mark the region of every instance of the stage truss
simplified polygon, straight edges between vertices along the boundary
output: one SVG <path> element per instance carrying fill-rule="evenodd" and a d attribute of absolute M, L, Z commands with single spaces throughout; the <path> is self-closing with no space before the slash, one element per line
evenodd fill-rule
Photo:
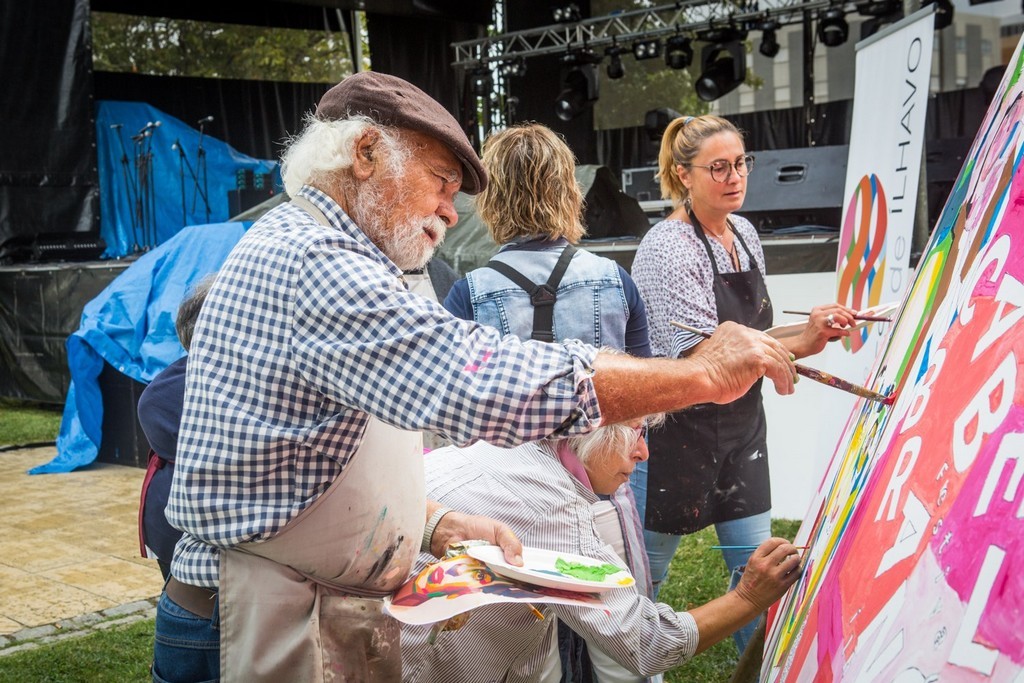
<path fill-rule="evenodd" d="M 451 66 L 467 68 L 483 67 L 515 59 L 565 53 L 586 47 L 595 50 L 617 44 L 628 48 L 634 41 L 667 37 L 679 34 L 706 41 L 709 34 L 717 30 L 737 29 L 741 31 L 758 30 L 763 24 L 774 21 L 781 25 L 803 23 L 824 9 L 837 8 L 846 13 L 870 14 L 874 6 L 882 7 L 885 1 L 851 2 L 828 0 L 774 0 L 770 3 L 710 2 L 703 0 L 689 0 L 646 9 L 633 10 L 600 17 L 489 36 L 485 38 L 454 43 L 455 59 Z"/>

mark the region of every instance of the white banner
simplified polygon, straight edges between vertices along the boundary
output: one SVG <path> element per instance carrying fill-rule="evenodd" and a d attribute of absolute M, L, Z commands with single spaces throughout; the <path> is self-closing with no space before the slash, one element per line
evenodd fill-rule
<path fill-rule="evenodd" d="M 809 310 L 813 306 L 839 301 L 859 310 L 891 302 L 901 302 L 910 278 L 909 260 L 919 178 L 931 68 L 933 37 L 933 6 L 929 6 L 857 44 L 855 94 L 837 272 L 768 276 L 767 282 L 774 310 Z M 767 417 L 774 518 L 803 518 L 857 397 L 804 379 L 793 396 L 779 397 L 768 387 L 763 393 Z M 873 323 L 855 331 L 848 344 L 828 344 L 825 351 L 802 362 L 807 365 L 863 385 L 878 354 L 878 340 L 885 324 Z M 838 278 L 838 295 L 830 286 Z M 776 324 L 788 322 L 776 316 Z"/>
<path fill-rule="evenodd" d="M 910 278 L 909 263 L 919 180 L 931 73 L 934 17 L 930 6 L 856 45 L 855 93 L 837 267 L 837 300 L 859 311 L 901 301 Z M 881 327 L 870 325 L 855 332 L 842 346 L 861 359 L 855 382 L 864 378 L 876 354 Z"/>

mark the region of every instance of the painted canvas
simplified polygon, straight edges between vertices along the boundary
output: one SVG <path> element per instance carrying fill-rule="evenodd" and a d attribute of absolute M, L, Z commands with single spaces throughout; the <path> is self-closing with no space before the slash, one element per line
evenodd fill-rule
<path fill-rule="evenodd" d="M 568 591 L 528 584 L 502 577 L 484 563 L 467 555 L 456 555 L 426 566 L 385 601 L 385 610 L 400 622 L 416 625 L 442 622 L 474 609 L 488 605 L 518 602 L 528 605 L 535 603 L 567 604 L 607 610 L 601 594 Z"/>
<path fill-rule="evenodd" d="M 1024 84 L 1022 80 L 1022 46 L 1018 44 L 900 308 L 870 375 L 868 385 L 880 393 L 897 392 L 892 407 L 860 400 L 850 417 L 796 542 L 809 545 L 804 574 L 773 615 L 767 638 L 762 681 L 895 681 L 902 683 L 993 681 L 1024 683 L 1024 189 Z"/>

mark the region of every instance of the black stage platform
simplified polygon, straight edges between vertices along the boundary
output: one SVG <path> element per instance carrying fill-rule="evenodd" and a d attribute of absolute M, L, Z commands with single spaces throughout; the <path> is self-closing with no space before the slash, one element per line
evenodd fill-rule
<path fill-rule="evenodd" d="M 0 397 L 24 400 L 59 406 L 64 404 L 70 379 L 65 343 L 68 337 L 79 328 L 83 308 L 137 259 L 133 256 L 124 259 L 42 264 L 27 264 L 0 266 L 0 355 L 3 371 L 0 375 Z M 101 442 L 97 458 L 99 462 L 145 467 L 149 446 L 136 418 L 136 405 L 144 386 L 105 363 L 99 381 L 104 407 Z"/>
<path fill-rule="evenodd" d="M 79 328 L 83 308 L 134 261 L 134 256 L 122 259 L 38 264 L 20 264 L 0 266 L 0 363 L 4 369 L 0 376 L 0 397 L 26 400 L 59 405 L 64 403 L 70 377 L 64 343 L 69 335 Z"/>

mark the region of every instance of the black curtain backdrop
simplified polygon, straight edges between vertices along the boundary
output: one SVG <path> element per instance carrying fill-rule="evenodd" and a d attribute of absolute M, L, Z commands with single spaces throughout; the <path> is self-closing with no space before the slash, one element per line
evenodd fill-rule
<path fill-rule="evenodd" d="M 141 101 L 158 108 L 194 127 L 199 119 L 212 114 L 216 119 L 204 128 L 209 135 L 225 141 L 240 152 L 259 158 L 277 160 L 284 141 L 301 130 L 304 116 L 314 110 L 320 98 L 334 83 L 298 83 L 157 76 L 122 73 L 98 72 L 94 74 L 96 99 Z M 405 78 L 436 98 L 456 116 L 459 112 L 460 83 L 450 63 L 455 58 L 450 43 L 481 37 L 484 29 L 480 25 L 431 17 L 413 17 L 367 14 L 367 25 L 372 46 L 373 69 Z"/>
<path fill-rule="evenodd" d="M 0 2 L 0 80 L 5 86 L 5 94 L 0 100 L 0 180 L 0 245 L 13 236 L 65 233 L 99 234 L 99 193 L 92 97 L 92 58 L 88 0 L 40 0 L 33 2 Z"/>
<path fill-rule="evenodd" d="M 205 130 L 244 153 L 260 158 L 277 159 L 284 139 L 300 130 L 303 117 L 332 83 L 312 84 L 181 78 L 91 72 L 89 10 L 142 11 L 127 0 L 40 0 L 30 3 L 0 3 L 0 74 L 4 83 L 32 84 L 2 99 L 0 113 L 5 121 L 0 169 L 0 248 L 9 237 L 98 233 L 99 193 L 95 151 L 94 99 L 145 101 L 190 125 L 210 114 L 216 118 Z M 462 75 L 453 68 L 451 43 L 482 37 L 491 3 L 476 3 L 472 11 L 455 13 L 455 0 L 383 0 L 367 17 L 375 69 L 408 78 L 440 101 L 458 117 L 476 116 L 467 103 Z M 530 58 L 526 77 L 510 79 L 509 90 L 520 99 L 516 119 L 543 122 L 564 136 L 581 164 L 606 165 L 617 174 L 623 169 L 650 166 L 656 157 L 657 142 L 648 140 L 642 127 L 595 132 L 590 110 L 570 122 L 559 121 L 553 111 L 554 96 L 560 89 L 563 68 L 558 56 Z M 212 20 L 234 18 L 241 23 L 277 23 L 310 26 L 337 23 L 337 8 L 261 0 L 236 11 L 218 3 L 154 1 L 145 5 L 169 16 L 185 15 Z M 972 139 L 989 103 L 980 89 L 941 93 L 930 100 L 926 132 L 927 141 Z M 803 147 L 807 136 L 803 107 L 730 116 L 746 132 L 748 149 L 763 150 Z M 852 108 L 850 101 L 816 104 L 810 134 L 816 145 L 847 144 Z M 518 4 L 507 19 L 509 32 L 550 24 L 550 2 Z M 585 17 L 589 12 L 589 2 L 578 3 Z"/>
<path fill-rule="evenodd" d="M 575 154 L 579 164 L 605 164 L 600 158 L 598 137 L 593 130 L 593 111 L 589 106 L 577 117 L 568 122 L 560 120 L 555 113 L 555 99 L 562 89 L 562 81 L 565 71 L 559 55 L 550 55 L 527 59 L 527 71 L 526 76 L 508 79 L 508 92 L 520 100 L 516 110 L 516 122 L 535 121 L 546 125 L 563 136 Z M 553 5 L 566 3 L 544 2 L 518 3 L 514 8 L 507 11 L 507 31 L 510 32 L 551 25 L 553 21 L 551 12 Z M 590 17 L 590 0 L 575 2 L 584 18 Z"/>
<path fill-rule="evenodd" d="M 8 238 L 47 235 L 64 238 L 70 233 L 99 234 L 99 202 L 94 99 L 146 102 L 191 125 L 208 114 L 216 118 L 205 130 L 247 155 L 277 160 L 284 138 L 299 131 L 304 116 L 333 83 L 307 84 L 146 76 L 134 74 L 92 73 L 90 10 L 282 27 L 339 30 L 341 12 L 363 7 L 362 1 L 258 0 L 241 5 L 195 0 L 151 0 L 143 4 L 129 0 L 41 0 L 0 3 L 0 83 L 21 84 L 0 101 L 0 117 L 5 123 L 0 141 L 0 252 Z M 480 37 L 490 16 L 490 2 L 478 2 L 467 8 L 456 0 L 378 0 L 369 16 L 375 69 L 406 77 L 443 102 L 453 113 L 458 114 L 460 82 L 450 64 L 454 57 L 450 43 Z"/>
<path fill-rule="evenodd" d="M 305 114 L 314 110 L 320 98 L 334 83 L 298 83 L 157 76 L 123 73 L 95 72 L 95 99 L 145 102 L 197 129 L 199 119 L 212 114 L 215 120 L 204 127 L 206 133 L 229 144 L 240 152 L 258 158 L 275 160 L 279 158 L 285 138 L 300 131 Z"/>
<path fill-rule="evenodd" d="M 448 109 L 457 119 L 461 120 L 461 107 L 462 85 L 460 76 L 451 64 L 456 59 L 451 43 L 482 38 L 485 34 L 485 25 L 446 17 L 411 17 L 387 15 L 368 12 L 366 18 L 373 70 L 404 78 L 432 96 Z"/>

